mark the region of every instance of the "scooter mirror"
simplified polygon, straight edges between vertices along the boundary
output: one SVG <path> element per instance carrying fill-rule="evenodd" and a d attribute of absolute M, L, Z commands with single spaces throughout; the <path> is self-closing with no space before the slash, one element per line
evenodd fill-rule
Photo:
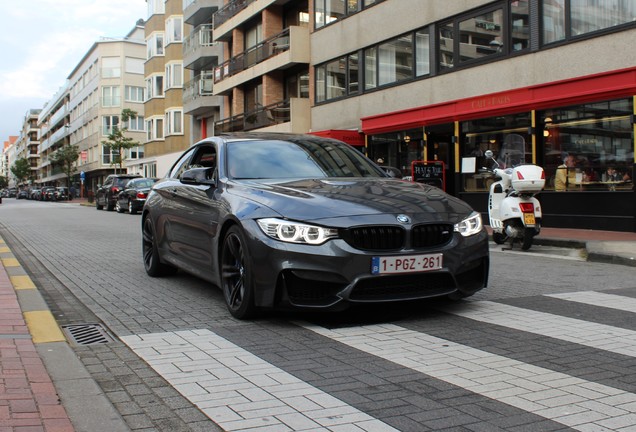
<path fill-rule="evenodd" d="M 486 158 L 492 158 L 493 156 L 493 152 L 490 150 L 486 150 L 485 154 L 484 152 Z"/>

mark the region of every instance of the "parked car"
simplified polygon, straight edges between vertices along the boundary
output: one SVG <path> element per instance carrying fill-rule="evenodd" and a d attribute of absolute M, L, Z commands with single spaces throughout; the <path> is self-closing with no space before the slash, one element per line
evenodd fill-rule
<path fill-rule="evenodd" d="M 70 198 L 69 191 L 67 187 L 57 187 L 55 191 L 55 200 L 58 201 L 62 201 L 69 200 Z"/>
<path fill-rule="evenodd" d="M 352 303 L 394 302 L 445 296 L 455 299 L 470 296 L 487 285 L 489 266 L 488 237 L 479 214 L 466 203 L 432 186 L 390 178 L 382 169 L 352 147 L 339 141 L 307 135 L 267 134 L 228 134 L 204 139 L 184 152 L 167 175 L 153 186 L 142 212 L 142 256 L 146 273 L 154 278 L 182 269 L 221 287 L 228 310 L 236 318 L 245 319 L 255 315 L 260 309 L 285 307 L 340 310 Z"/>
<path fill-rule="evenodd" d="M 11 188 L 7 190 L 9 191 L 8 192 L 7 197 L 10 198 L 15 198 L 17 194 L 17 189 L 15 188 Z"/>
<path fill-rule="evenodd" d="M 55 201 L 55 192 L 56 188 L 52 186 L 47 186 L 42 188 L 40 194 L 39 199 L 42 201 Z"/>
<path fill-rule="evenodd" d="M 135 178 L 128 181 L 124 186 L 123 190 L 119 192 L 116 203 L 115 208 L 118 213 L 122 213 L 126 211 L 130 214 L 135 214 L 143 209 L 148 194 L 157 179 L 151 178 Z"/>
<path fill-rule="evenodd" d="M 116 204 L 118 194 L 129 180 L 135 178 L 140 178 L 140 175 L 132 174 L 111 174 L 106 179 L 103 185 L 98 185 L 98 188 L 95 194 L 96 210 L 101 210 L 105 207 L 107 211 L 112 211 Z"/>
<path fill-rule="evenodd" d="M 16 199 L 27 199 L 28 197 L 28 191 L 25 189 L 21 189 L 23 190 L 19 190 L 16 195 Z"/>
<path fill-rule="evenodd" d="M 28 199 L 33 200 L 37 200 L 40 192 L 40 189 L 38 188 L 31 188 L 29 192 Z"/>

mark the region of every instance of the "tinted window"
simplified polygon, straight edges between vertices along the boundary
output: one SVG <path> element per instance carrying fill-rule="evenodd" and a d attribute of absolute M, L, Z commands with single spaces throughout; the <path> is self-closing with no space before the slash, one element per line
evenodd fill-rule
<path fill-rule="evenodd" d="M 285 178 L 361 177 L 375 176 L 380 177 L 385 176 L 372 163 L 356 150 L 345 144 L 332 141 L 322 141 L 308 139 L 299 141 L 256 141 L 234 142 L 228 144 L 228 172 L 230 177 L 240 179 L 247 179 L 264 178 L 268 179 Z"/>

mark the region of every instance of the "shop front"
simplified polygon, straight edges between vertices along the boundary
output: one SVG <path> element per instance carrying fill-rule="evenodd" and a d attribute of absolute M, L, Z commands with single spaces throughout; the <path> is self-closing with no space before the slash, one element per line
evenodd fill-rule
<path fill-rule="evenodd" d="M 442 161 L 445 171 L 445 190 L 461 198 L 486 215 L 488 186 L 495 180 L 489 175 L 478 170 L 489 163 L 484 157 L 485 150 L 492 150 L 501 165 L 514 166 L 523 163 L 536 163 L 546 170 L 546 187 L 539 197 L 543 208 L 543 225 L 551 227 L 580 228 L 636 232 L 636 195 L 633 184 L 636 167 L 634 152 L 636 83 L 636 68 L 616 71 L 428 106 L 370 117 L 362 119 L 362 130 L 366 135 L 366 152 L 374 161 L 380 159 L 383 164 L 400 168 L 405 176 L 410 176 L 413 161 Z"/>

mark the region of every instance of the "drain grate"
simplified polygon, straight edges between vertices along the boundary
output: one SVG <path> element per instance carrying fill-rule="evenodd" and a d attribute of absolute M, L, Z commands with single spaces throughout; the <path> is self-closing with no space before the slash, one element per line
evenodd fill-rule
<path fill-rule="evenodd" d="M 79 345 L 85 345 L 104 344 L 113 341 L 113 339 L 100 324 L 75 324 L 71 325 L 63 325 L 62 328 L 66 335 L 68 336 L 69 340 Z"/>

